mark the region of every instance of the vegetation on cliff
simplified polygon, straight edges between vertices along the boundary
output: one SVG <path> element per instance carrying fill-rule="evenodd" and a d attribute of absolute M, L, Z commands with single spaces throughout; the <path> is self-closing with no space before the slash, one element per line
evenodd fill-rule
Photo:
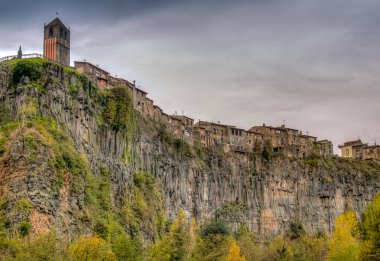
<path fill-rule="evenodd" d="M 116 236 L 116 239 L 104 239 L 97 235 L 81 236 L 72 242 L 57 236 L 54 231 L 44 234 L 31 237 L 8 237 L 2 227 L 0 239 L 0 253 L 5 260 L 156 260 L 168 261 L 173 260 L 229 260 L 233 261 L 256 260 L 379 260 L 379 241 L 380 233 L 378 226 L 380 215 L 380 193 L 369 206 L 363 216 L 363 221 L 359 222 L 354 213 L 349 211 L 336 218 L 336 227 L 331 235 L 321 234 L 310 236 L 303 234 L 296 238 L 291 239 L 280 235 L 269 242 L 258 242 L 244 224 L 234 233 L 224 229 L 225 225 L 216 220 L 210 222 L 201 227 L 193 220 L 186 219 L 184 212 L 180 212 L 168 231 L 158 240 L 153 244 L 145 247 L 147 251 L 142 251 L 142 246 L 138 247 L 126 234 Z"/>
<path fill-rule="evenodd" d="M 175 176 L 174 161 L 192 159 L 200 166 L 198 170 L 209 172 L 218 167 L 222 168 L 225 160 L 240 156 L 215 149 L 207 149 L 189 145 L 182 139 L 175 138 L 161 126 L 152 128 L 165 153 L 156 158 L 152 169 L 141 167 L 139 160 L 131 156 L 136 149 L 132 147 L 139 132 L 139 119 L 133 109 L 133 101 L 127 88 L 121 87 L 101 91 L 83 75 L 69 68 L 40 59 L 27 59 L 8 62 L 9 76 L 7 103 L 0 99 L 0 199 L 0 255 L 6 260 L 323 260 L 327 258 L 331 260 L 369 260 L 379 256 L 380 238 L 378 231 L 380 216 L 380 196 L 376 197 L 363 216 L 362 222 L 358 221 L 354 213 L 349 211 L 336 219 L 336 227 L 331 236 L 322 232 L 308 236 L 300 220 L 289 224 L 290 232 L 285 236 L 277 236 L 270 241 L 257 237 L 250 233 L 243 220 L 248 220 L 249 206 L 239 201 L 224 201 L 215 211 L 214 216 L 200 226 L 195 219 L 188 220 L 184 211 L 179 211 L 176 220 L 168 220 L 165 215 L 163 186 L 157 176 L 158 168 L 167 168 Z M 102 146 L 108 146 L 119 135 L 123 137 L 126 144 L 122 157 L 101 162 L 91 162 L 91 157 L 73 137 L 71 128 L 63 123 L 62 111 L 70 111 L 67 117 L 78 118 L 74 124 L 90 116 L 96 119 L 97 131 L 107 131 L 111 141 L 104 142 Z M 379 173 L 380 164 L 354 160 L 324 159 L 315 155 L 296 163 L 325 184 L 336 182 L 335 174 L 342 180 L 361 171 L 369 181 Z M 259 168 L 270 171 L 271 164 L 289 164 L 290 160 L 280 153 L 269 151 L 263 154 L 254 152 L 246 157 L 250 161 L 249 170 L 241 174 L 252 178 L 247 190 L 254 187 L 253 176 L 257 175 L 256 163 L 260 164 Z M 55 95 L 52 99 L 62 99 L 62 110 L 49 111 L 48 101 L 40 98 L 54 88 L 62 89 L 62 96 Z M 17 92 L 24 93 L 23 100 L 14 101 Z M 227 222 L 241 225 L 236 232 Z M 83 110 L 87 113 L 81 120 L 78 116 Z M 79 103 L 84 104 L 77 110 L 71 109 L 79 107 Z M 124 167 L 122 175 L 117 171 Z M 113 144 L 112 150 L 116 150 L 117 145 Z M 171 159 L 164 158 L 174 155 Z"/>

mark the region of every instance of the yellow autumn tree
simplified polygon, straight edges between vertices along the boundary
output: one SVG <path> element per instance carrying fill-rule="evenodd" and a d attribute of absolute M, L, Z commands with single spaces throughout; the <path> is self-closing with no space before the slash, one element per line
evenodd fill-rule
<path fill-rule="evenodd" d="M 343 260 L 347 261 L 354 260 L 358 260 L 360 252 L 359 249 L 359 223 L 354 212 L 349 211 L 344 214 L 338 216 L 335 222 L 335 228 L 332 234 L 328 244 L 329 245 L 328 260 L 335 261 L 339 261 Z"/>
<path fill-rule="evenodd" d="M 246 259 L 245 257 L 240 255 L 240 249 L 236 242 L 233 238 L 229 238 L 231 239 L 227 239 L 230 241 L 229 248 L 228 252 L 227 261 L 246 261 Z"/>
<path fill-rule="evenodd" d="M 97 236 L 89 236 L 87 237 L 81 236 L 78 241 L 72 244 L 69 249 L 69 255 L 71 260 L 86 261 L 84 260 L 103 261 L 116 261 L 116 256 L 112 251 L 109 245 L 101 238 Z"/>

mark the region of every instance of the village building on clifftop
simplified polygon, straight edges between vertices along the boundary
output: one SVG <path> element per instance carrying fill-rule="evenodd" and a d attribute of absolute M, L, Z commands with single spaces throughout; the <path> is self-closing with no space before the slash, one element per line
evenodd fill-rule
<path fill-rule="evenodd" d="M 313 155 L 319 155 L 326 158 L 334 155 L 332 142 L 326 139 L 318 141 L 316 137 L 293 128 L 286 127 L 285 124 L 277 127 L 264 125 L 251 127 L 248 131 L 233 125 L 198 120 L 195 124 L 194 119 L 185 115 L 167 114 L 147 96 L 147 92 L 136 86 L 135 81 L 131 82 L 125 79 L 112 75 L 98 65 L 84 61 L 74 61 L 74 69 L 85 75 L 101 89 L 107 89 L 115 87 L 126 87 L 130 92 L 135 111 L 143 117 L 163 126 L 165 130 L 178 139 L 182 139 L 188 143 L 208 148 L 218 147 L 226 152 L 248 153 L 252 152 L 259 153 L 264 151 L 283 154 L 289 157 L 304 158 Z M 22 54 L 21 45 L 16 55 L 4 57 L 0 61 L 36 57 L 40 57 L 70 67 L 70 28 L 66 27 L 58 17 L 44 25 L 43 55 L 39 54 Z M 346 142 L 338 147 L 342 150 L 342 157 L 375 160 L 380 160 L 380 145 L 369 146 L 359 140 Z"/>
<path fill-rule="evenodd" d="M 380 145 L 376 145 L 376 144 L 370 146 L 366 143 L 364 143 L 359 139 L 357 140 L 345 142 L 344 144 L 338 146 L 341 150 L 341 156 L 344 158 L 353 158 L 357 159 L 374 160 L 379 160 L 380 162 Z"/>

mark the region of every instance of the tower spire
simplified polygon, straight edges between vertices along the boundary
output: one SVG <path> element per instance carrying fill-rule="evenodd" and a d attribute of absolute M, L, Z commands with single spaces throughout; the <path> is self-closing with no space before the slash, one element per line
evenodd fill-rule
<path fill-rule="evenodd" d="M 22 51 L 21 44 L 17 53 L 17 58 L 21 59 L 22 57 Z"/>

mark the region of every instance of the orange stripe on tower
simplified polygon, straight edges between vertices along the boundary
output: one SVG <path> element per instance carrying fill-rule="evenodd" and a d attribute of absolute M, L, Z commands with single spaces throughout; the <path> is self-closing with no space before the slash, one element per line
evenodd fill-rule
<path fill-rule="evenodd" d="M 53 54 L 54 60 L 56 63 L 58 59 L 56 58 L 58 58 L 57 55 L 57 50 L 56 46 L 57 48 L 56 42 L 56 38 L 53 39 L 53 45 L 52 43 L 53 49 Z"/>

